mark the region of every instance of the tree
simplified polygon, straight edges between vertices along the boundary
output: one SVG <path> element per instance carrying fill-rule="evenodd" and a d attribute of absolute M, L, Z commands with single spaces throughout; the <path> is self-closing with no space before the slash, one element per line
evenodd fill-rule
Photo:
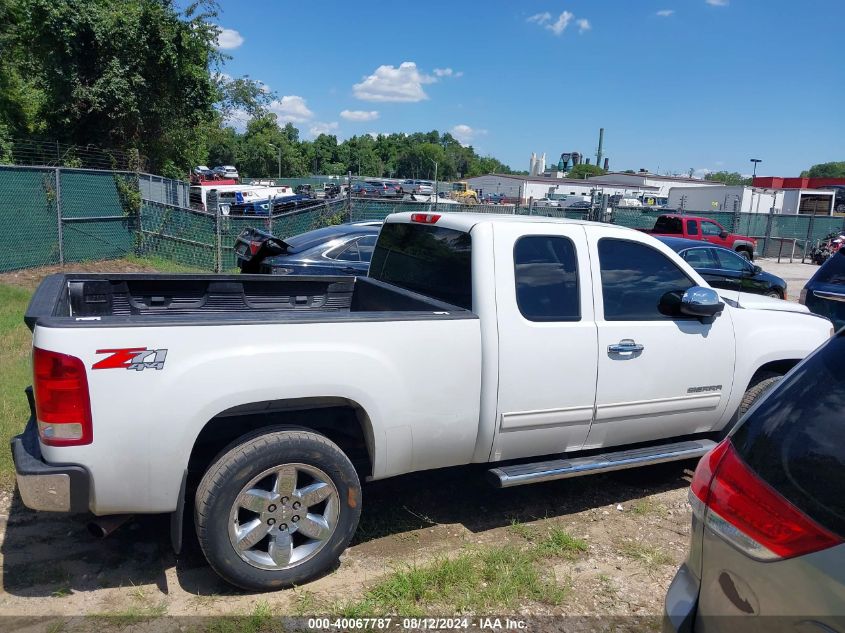
<path fill-rule="evenodd" d="M 752 179 L 744 177 L 738 172 L 719 171 L 706 174 L 704 179 L 708 181 L 720 182 L 726 185 L 752 185 Z"/>
<path fill-rule="evenodd" d="M 567 177 L 575 179 L 583 179 L 595 176 L 603 175 L 607 172 L 599 166 L 590 164 L 581 163 L 572 167 L 567 174 Z"/>
<path fill-rule="evenodd" d="M 845 178 L 845 161 L 840 161 L 838 162 L 831 162 L 813 165 L 809 170 L 802 172 L 801 177 L 824 178 Z"/>

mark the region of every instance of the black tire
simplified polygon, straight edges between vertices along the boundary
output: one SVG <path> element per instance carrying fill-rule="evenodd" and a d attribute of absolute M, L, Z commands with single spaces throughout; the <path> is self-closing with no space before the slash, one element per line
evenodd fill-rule
<path fill-rule="evenodd" d="M 784 299 L 784 296 L 777 290 L 771 290 L 766 293 L 766 296 L 773 298 L 780 299 Z"/>
<path fill-rule="evenodd" d="M 738 409 L 738 419 L 742 417 L 764 394 L 782 379 L 782 375 L 772 372 L 762 372 L 753 378 L 751 383 L 745 393 Z"/>
<path fill-rule="evenodd" d="M 255 591 L 273 590 L 301 584 L 326 572 L 335 564 L 355 533 L 361 513 L 361 489 L 358 476 L 348 457 L 337 445 L 318 433 L 281 427 L 274 427 L 246 435 L 225 449 L 208 468 L 196 492 L 195 519 L 198 541 L 209 564 L 224 580 L 243 589 Z M 247 485 L 264 472 L 287 464 L 296 464 L 315 469 L 328 476 L 335 488 L 337 499 L 333 501 L 336 519 L 333 531 L 311 557 L 283 569 L 263 569 L 243 559 L 230 539 L 230 517 L 238 499 Z M 282 530 L 280 518 L 272 530 Z"/>
<path fill-rule="evenodd" d="M 749 261 L 753 261 L 753 253 L 752 253 L 745 249 L 740 249 L 736 251 L 740 256 Z"/>

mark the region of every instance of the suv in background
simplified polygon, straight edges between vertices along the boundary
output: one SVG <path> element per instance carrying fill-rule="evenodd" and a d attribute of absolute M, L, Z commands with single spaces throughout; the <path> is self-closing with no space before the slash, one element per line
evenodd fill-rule
<path fill-rule="evenodd" d="M 728 437 L 700 460 L 691 484 L 692 532 L 689 555 L 672 582 L 665 603 L 664 631 L 714 633 L 742 630 L 787 631 L 845 631 L 845 445 L 845 331 L 841 331 L 784 377 L 780 384 L 754 405 Z M 759 388 L 771 387 L 776 377 L 760 383 Z M 754 616 L 776 616 L 762 620 Z"/>
<path fill-rule="evenodd" d="M 833 322 L 836 329 L 845 328 L 845 253 L 839 251 L 827 260 L 807 283 L 801 293 L 800 302 L 808 307 L 812 312 L 828 318 Z"/>
<path fill-rule="evenodd" d="M 365 182 L 379 190 L 382 197 L 400 197 L 400 186 L 394 183 L 376 180 L 369 180 Z"/>
<path fill-rule="evenodd" d="M 236 168 L 230 165 L 224 166 L 218 166 L 213 169 L 213 173 L 218 176 L 222 179 L 230 179 L 239 180 L 239 174 Z"/>

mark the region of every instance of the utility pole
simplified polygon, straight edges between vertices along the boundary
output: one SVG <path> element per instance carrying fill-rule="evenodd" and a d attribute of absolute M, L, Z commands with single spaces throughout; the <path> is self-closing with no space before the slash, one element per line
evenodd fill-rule
<path fill-rule="evenodd" d="M 278 147 L 273 144 L 268 142 L 268 145 L 272 148 L 278 151 L 278 179 L 281 179 L 281 147 Z"/>

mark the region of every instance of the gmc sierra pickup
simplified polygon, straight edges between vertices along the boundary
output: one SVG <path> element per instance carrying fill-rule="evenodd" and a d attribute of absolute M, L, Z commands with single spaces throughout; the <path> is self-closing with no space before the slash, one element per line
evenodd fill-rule
<path fill-rule="evenodd" d="M 676 253 L 647 234 L 620 227 L 538 217 L 409 213 L 390 216 L 379 235 L 368 277 L 59 274 L 47 278 L 38 289 L 24 318 L 33 332 L 34 387 L 30 394 L 33 416 L 12 445 L 21 497 L 29 508 L 90 513 L 99 516 L 170 512 L 174 547 L 181 546 L 183 508 L 191 498 L 198 540 L 211 566 L 228 581 L 246 589 L 268 589 L 302 583 L 330 567 L 354 535 L 362 507 L 361 479 L 379 479 L 421 470 L 488 461 L 490 481 L 504 487 L 696 457 L 706 452 L 764 390 L 831 335 L 831 323 L 818 316 L 787 311 L 748 309 L 720 298 Z"/>

